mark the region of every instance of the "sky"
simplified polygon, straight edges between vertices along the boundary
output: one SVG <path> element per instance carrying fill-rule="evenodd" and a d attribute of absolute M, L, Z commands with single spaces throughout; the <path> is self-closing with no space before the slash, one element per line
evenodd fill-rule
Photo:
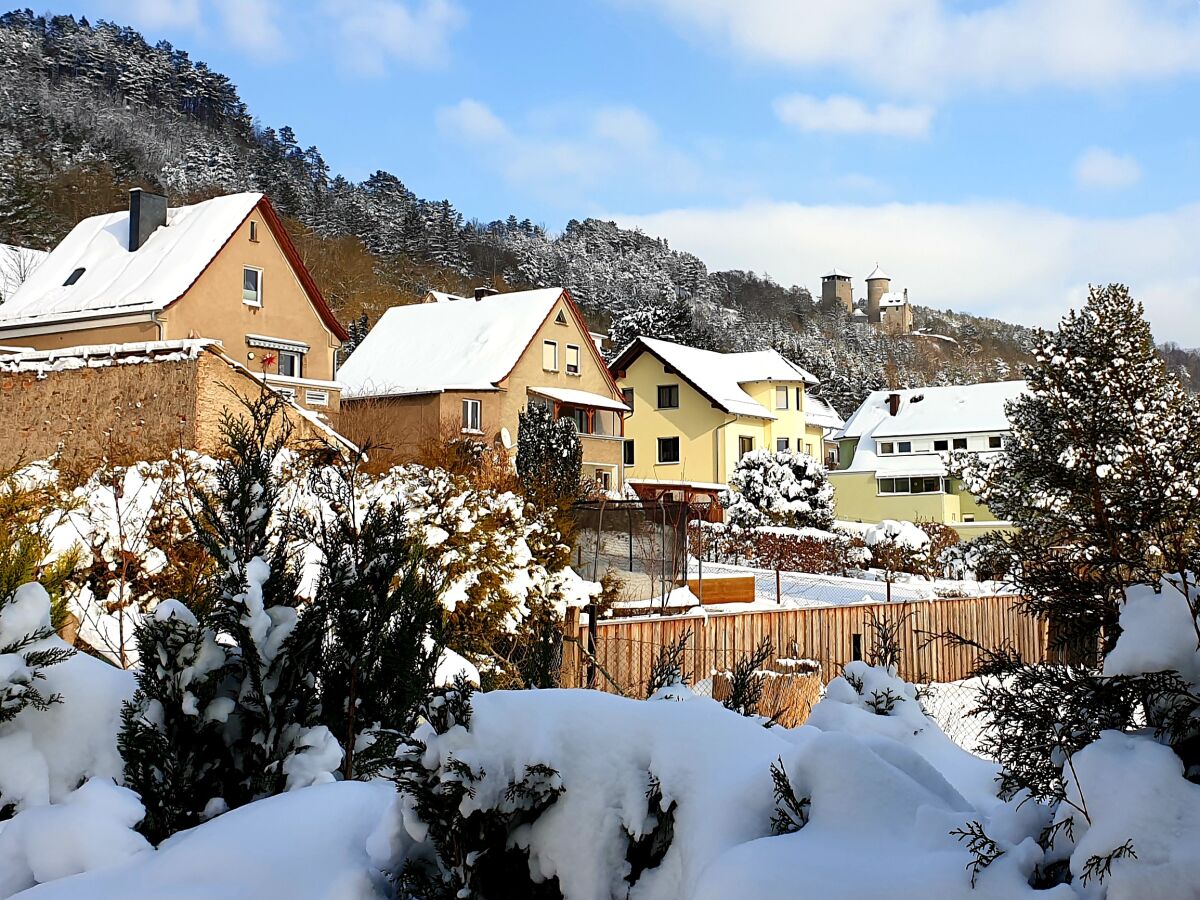
<path fill-rule="evenodd" d="M 302 145 L 317 144 L 333 170 L 356 180 L 384 168 L 428 199 L 448 198 L 469 218 L 527 217 L 559 232 L 570 218 L 601 216 L 666 238 L 716 269 L 743 268 L 818 291 L 821 274 L 836 265 L 854 275 L 856 294 L 865 294 L 864 276 L 878 263 L 920 304 L 1047 326 L 1086 296 L 1088 283 L 1124 282 L 1145 303 L 1157 338 L 1200 347 L 1200 0 L 522 0 L 90 0 L 65 11 L 134 25 L 151 41 L 165 38 L 232 78 L 263 125 L 292 125 Z"/>

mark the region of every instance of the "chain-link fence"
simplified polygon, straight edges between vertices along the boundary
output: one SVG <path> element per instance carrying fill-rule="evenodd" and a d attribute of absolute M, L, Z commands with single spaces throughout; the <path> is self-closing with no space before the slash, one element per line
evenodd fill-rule
<path fill-rule="evenodd" d="M 986 717 L 971 714 L 977 707 L 979 687 L 978 679 L 967 679 L 962 681 L 942 683 L 929 683 L 919 687 L 919 698 L 924 710 L 955 743 L 969 752 L 981 755 L 981 740 L 988 725 Z"/>
<path fill-rule="evenodd" d="M 739 577 L 753 577 L 755 600 L 767 603 L 773 602 L 782 607 L 830 606 L 863 603 L 907 602 L 931 599 L 931 589 L 928 583 L 916 581 L 895 581 L 889 584 L 885 581 L 757 568 L 716 563 L 693 561 L 693 570 L 690 575 L 700 580 L 702 590 L 704 579 Z"/>
<path fill-rule="evenodd" d="M 573 565 L 577 573 L 588 580 L 598 580 L 610 571 L 619 574 L 629 599 L 645 599 L 664 596 L 688 577 L 687 529 L 689 521 L 695 521 L 700 511 L 686 503 L 661 499 L 656 501 L 631 500 L 582 502 L 575 506 L 576 541 L 573 557 Z"/>

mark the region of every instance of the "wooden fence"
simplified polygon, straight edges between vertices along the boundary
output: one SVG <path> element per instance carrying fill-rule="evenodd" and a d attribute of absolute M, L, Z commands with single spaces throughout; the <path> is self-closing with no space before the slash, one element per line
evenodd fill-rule
<path fill-rule="evenodd" d="M 768 666 L 777 669 L 777 659 L 804 658 L 818 661 L 823 683 L 837 676 L 846 662 L 870 656 L 874 634 L 870 624 L 872 615 L 891 623 L 899 623 L 900 676 L 917 683 L 958 681 L 969 676 L 978 652 L 969 647 L 957 646 L 938 636 L 950 631 L 990 648 L 1011 647 L 1029 662 L 1048 659 L 1047 624 L 1018 613 L 1013 595 L 996 596 L 746 612 L 712 613 L 702 617 L 686 616 L 627 619 L 597 622 L 594 658 L 600 671 L 595 680 L 596 688 L 638 696 L 644 688 L 661 647 L 675 643 L 690 630 L 684 655 L 684 670 L 690 684 L 702 683 L 716 672 L 728 670 L 739 657 L 754 649 L 765 636 L 771 639 L 775 658 Z M 579 639 L 564 642 L 562 676 L 564 686 L 586 686 L 588 666 L 588 629 L 575 620 L 568 624 L 568 637 L 576 633 Z"/>

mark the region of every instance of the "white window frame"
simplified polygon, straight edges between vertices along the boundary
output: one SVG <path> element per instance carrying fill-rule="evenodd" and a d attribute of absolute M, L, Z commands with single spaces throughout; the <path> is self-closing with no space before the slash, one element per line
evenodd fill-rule
<path fill-rule="evenodd" d="M 949 452 L 950 447 L 950 443 L 948 439 L 935 439 L 932 444 L 934 452 Z M 944 448 L 938 448 L 937 444 L 942 443 L 946 445 Z"/>
<path fill-rule="evenodd" d="M 990 435 L 988 438 L 988 448 L 993 450 L 998 449 L 1003 449 L 1004 445 L 1004 435 Z"/>
<path fill-rule="evenodd" d="M 786 437 L 776 438 L 776 452 L 784 452 L 790 450 L 790 439 Z"/>
<path fill-rule="evenodd" d="M 681 448 L 679 436 L 658 437 L 656 443 L 657 463 L 660 465 L 674 465 L 680 463 L 681 455 Z M 673 441 L 676 449 L 676 459 L 670 460 L 664 460 L 662 457 L 663 443 Z"/>
<path fill-rule="evenodd" d="M 544 371 L 559 372 L 558 349 L 558 342 L 551 340 L 543 340 L 542 366 Z M 547 365 L 547 355 L 548 349 L 550 352 L 550 365 Z"/>
<path fill-rule="evenodd" d="M 601 489 L 605 491 L 611 490 L 611 473 L 607 471 L 597 471 L 598 479 Z"/>
<path fill-rule="evenodd" d="M 899 454 L 910 454 L 913 452 L 912 447 L 912 441 L 898 441 L 896 444 L 896 452 Z"/>
<path fill-rule="evenodd" d="M 789 409 L 789 396 L 790 392 L 789 387 L 776 387 L 775 392 L 775 410 L 785 410 Z"/>
<path fill-rule="evenodd" d="M 965 450 L 969 449 L 969 442 L 967 437 L 957 437 L 952 439 L 951 446 L 952 450 Z M 963 443 L 961 447 L 957 446 L 959 442 Z"/>
<path fill-rule="evenodd" d="M 565 371 L 567 375 L 576 376 L 581 376 L 581 349 L 579 345 L 567 344 L 565 356 Z M 572 363 L 572 355 L 574 355 L 574 363 Z"/>
<path fill-rule="evenodd" d="M 315 389 L 306 389 L 305 394 L 305 404 L 311 406 L 327 406 L 329 402 L 329 392 L 325 390 Z"/>
<path fill-rule="evenodd" d="M 261 267 L 243 265 L 243 277 L 242 300 L 245 305 L 257 308 L 262 308 L 263 304 L 263 296 L 264 290 L 263 286 L 264 272 Z M 249 271 L 257 272 L 257 292 L 255 297 L 251 298 L 247 297 L 247 291 L 245 287 L 245 274 Z"/>
<path fill-rule="evenodd" d="M 755 452 L 755 438 L 750 435 L 738 435 L 738 459 L 740 460 L 750 453 Z M 748 441 L 748 449 L 743 449 L 746 444 Z"/>
<path fill-rule="evenodd" d="M 895 443 L 890 441 L 888 442 L 880 442 L 878 446 L 878 455 L 895 455 Z"/>
<path fill-rule="evenodd" d="M 482 434 L 482 403 L 479 399 L 463 398 L 461 407 L 462 415 L 462 433 L 473 434 Z"/>
<path fill-rule="evenodd" d="M 303 366 L 304 354 L 298 350 L 279 350 L 277 353 L 277 370 L 278 374 L 284 377 L 303 378 Z M 282 371 L 282 364 L 285 357 L 293 358 L 295 361 L 294 371 L 290 374 Z"/>

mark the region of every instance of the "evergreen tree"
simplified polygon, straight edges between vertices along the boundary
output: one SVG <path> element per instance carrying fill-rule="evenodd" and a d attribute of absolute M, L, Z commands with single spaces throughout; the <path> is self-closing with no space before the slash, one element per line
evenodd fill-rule
<path fill-rule="evenodd" d="M 575 423 L 571 418 L 554 419 L 549 407 L 539 403 L 530 403 L 519 415 L 516 467 L 527 496 L 543 507 L 558 506 L 574 501 L 581 491 L 582 449 Z"/>
<path fill-rule="evenodd" d="M 321 556 L 320 580 L 311 610 L 306 614 L 325 637 L 319 670 L 320 696 L 323 719 L 346 750 L 341 774 L 346 780 L 368 778 L 393 761 L 402 736 L 412 731 L 420 709 L 431 698 L 441 651 L 442 608 L 437 574 L 425 563 L 422 541 L 409 525 L 405 507 L 380 494 L 360 471 L 366 455 L 360 453 L 355 459 L 339 459 L 313 472 L 312 489 L 327 507 L 311 530 Z"/>
<path fill-rule="evenodd" d="M 1016 526 L 1005 540 L 1014 558 L 1021 562 L 1016 577 L 1029 613 L 1051 617 L 1067 638 L 1091 643 L 1102 630 L 1108 647 L 1117 637 L 1117 612 L 1127 586 L 1138 583 L 1156 584 L 1164 573 L 1186 573 L 1195 563 L 1200 533 L 1200 407 L 1169 373 L 1157 353 L 1141 307 L 1121 284 L 1092 289 L 1084 309 L 1065 316 L 1056 332 L 1044 334 L 1034 365 L 1026 374 L 1030 393 L 1010 403 L 1007 413 L 1012 429 L 1003 454 L 990 463 L 959 453 L 951 462 L 951 471 L 999 517 Z"/>

